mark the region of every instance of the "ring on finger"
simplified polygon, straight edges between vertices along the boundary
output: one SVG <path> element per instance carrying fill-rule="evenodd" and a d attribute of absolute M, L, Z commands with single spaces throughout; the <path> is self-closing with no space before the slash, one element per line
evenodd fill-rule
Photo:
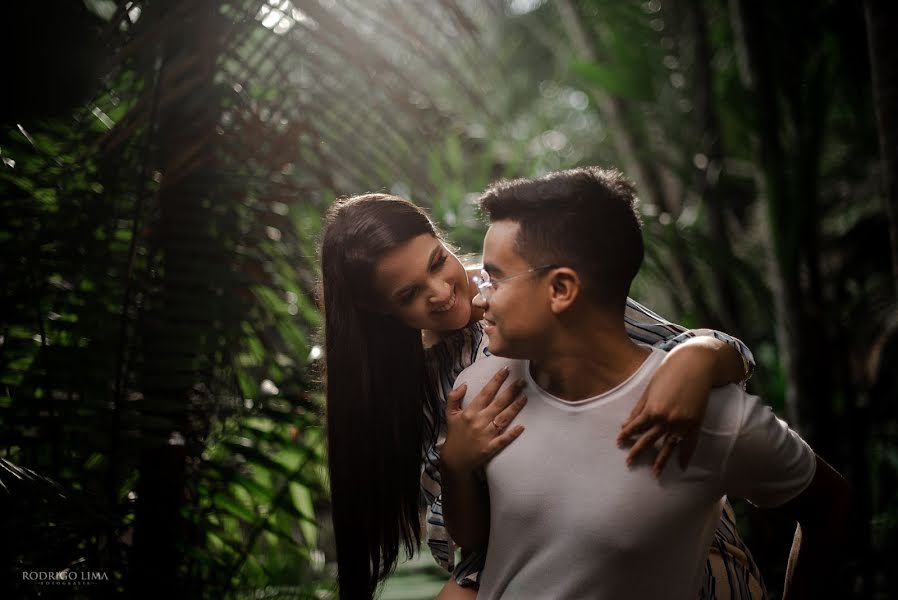
<path fill-rule="evenodd" d="M 683 436 L 670 434 L 667 437 L 668 441 L 672 446 L 676 446 L 677 445 L 681 442 L 683 441 Z"/>
<path fill-rule="evenodd" d="M 497 432 L 497 433 L 502 431 L 505 428 L 496 423 L 495 419 L 492 419 L 491 422 L 492 425 L 496 428 Z"/>

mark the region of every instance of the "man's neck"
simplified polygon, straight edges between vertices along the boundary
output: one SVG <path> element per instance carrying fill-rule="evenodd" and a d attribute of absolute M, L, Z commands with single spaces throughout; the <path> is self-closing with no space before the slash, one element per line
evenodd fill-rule
<path fill-rule="evenodd" d="M 627 335 L 622 314 L 620 320 L 610 323 L 600 318 L 589 319 L 575 327 L 561 328 L 558 336 L 542 355 L 531 360 L 530 371 L 535 382 L 546 391 L 559 398 L 569 401 L 581 400 L 602 394 L 618 386 L 638 370 L 651 351 L 633 342 Z"/>

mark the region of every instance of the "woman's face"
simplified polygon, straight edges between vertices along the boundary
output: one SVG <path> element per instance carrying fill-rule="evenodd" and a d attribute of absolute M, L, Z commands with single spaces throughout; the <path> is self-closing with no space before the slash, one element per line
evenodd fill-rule
<path fill-rule="evenodd" d="M 467 325 L 471 316 L 471 296 L 468 277 L 463 266 L 455 255 L 437 238 L 430 234 L 421 234 L 383 256 L 376 265 L 374 283 L 378 294 L 377 307 L 414 328 L 443 332 L 459 329 Z"/>

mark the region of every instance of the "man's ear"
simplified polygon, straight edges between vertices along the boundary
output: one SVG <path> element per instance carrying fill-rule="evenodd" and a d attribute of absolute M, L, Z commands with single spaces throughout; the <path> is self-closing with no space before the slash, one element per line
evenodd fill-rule
<path fill-rule="evenodd" d="M 579 296 L 582 290 L 582 283 L 576 271 L 568 267 L 559 267 L 551 271 L 549 281 L 549 294 L 550 307 L 554 314 L 559 314 L 569 309 L 572 304 Z"/>

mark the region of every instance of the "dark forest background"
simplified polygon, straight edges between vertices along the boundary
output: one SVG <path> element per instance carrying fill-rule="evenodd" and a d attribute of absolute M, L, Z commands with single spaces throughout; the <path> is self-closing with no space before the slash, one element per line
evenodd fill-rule
<path fill-rule="evenodd" d="M 0 597 L 9 598 L 322 598 L 334 585 L 323 448 L 316 246 L 323 212 L 338 196 L 385 189 L 425 205 L 464 250 L 477 252 L 484 228 L 471 201 L 491 180 L 584 164 L 617 165 L 638 184 L 645 216 L 649 259 L 632 293 L 637 300 L 689 327 L 716 327 L 744 339 L 759 365 L 750 384 L 853 483 L 857 500 L 852 539 L 833 578 L 833 597 L 889 599 L 898 595 L 898 410 L 898 309 L 898 4 L 885 0 L 407 0 L 63 0 L 3 3 L 0 152 Z M 778 591 L 793 527 L 737 503 L 740 526 L 773 591 Z M 383 598 L 425 598 L 438 578 L 426 558 L 388 583 Z M 103 572 L 109 580 L 57 587 L 22 580 L 26 571 Z"/>

